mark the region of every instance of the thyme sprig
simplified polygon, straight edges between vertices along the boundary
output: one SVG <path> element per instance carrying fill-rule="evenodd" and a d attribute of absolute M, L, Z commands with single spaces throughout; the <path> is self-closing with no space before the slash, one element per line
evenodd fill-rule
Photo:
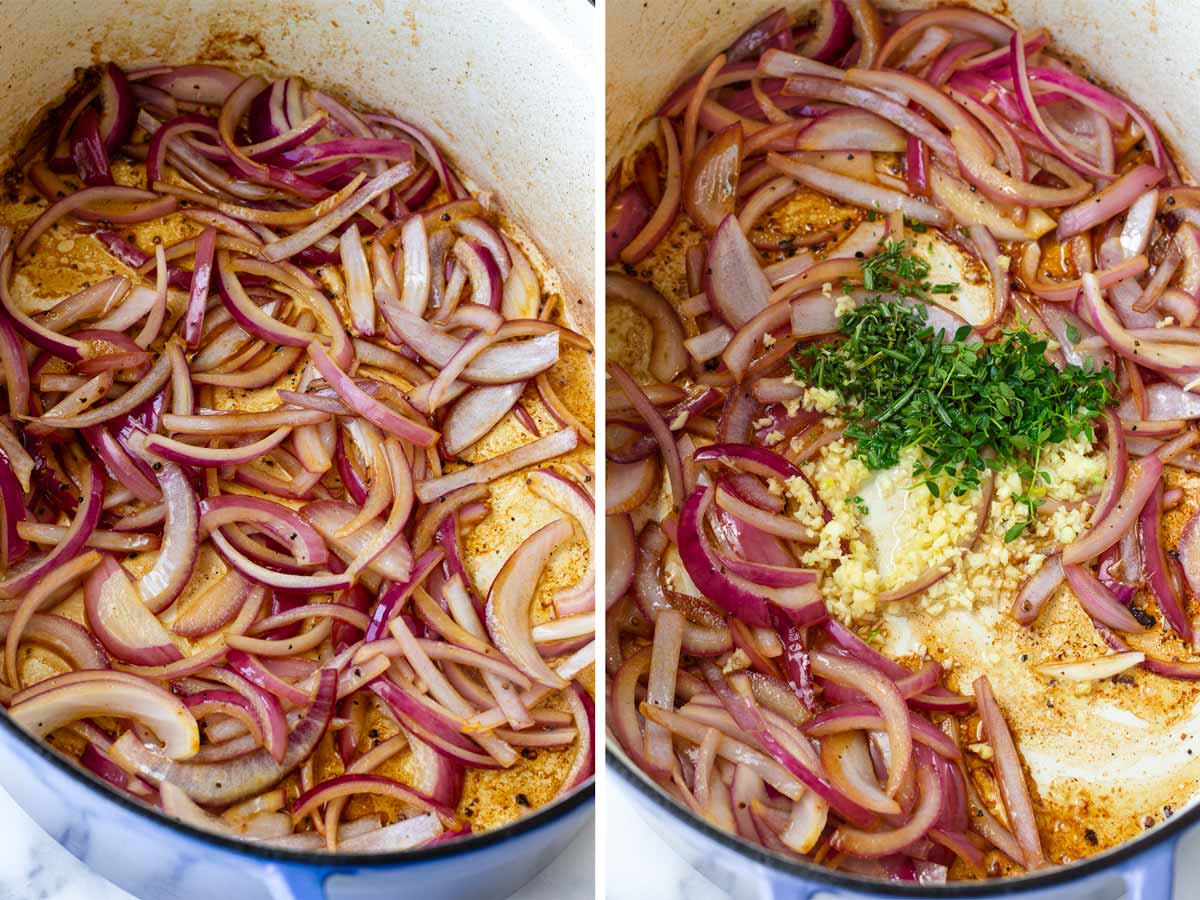
<path fill-rule="evenodd" d="M 1046 359 L 1047 341 L 1022 328 L 1001 332 L 994 341 L 969 340 L 972 330 L 965 325 L 951 337 L 927 325 L 925 304 L 913 301 L 958 285 L 929 285 L 927 262 L 904 252 L 904 242 L 891 242 L 877 255 L 861 262 L 867 290 L 887 292 L 846 313 L 839 326 L 842 338 L 802 349 L 792 361 L 797 380 L 837 392 L 848 426 L 846 434 L 857 441 L 856 455 L 873 471 L 897 466 L 904 450 L 916 446 L 921 452 L 913 473 L 936 497 L 947 479 L 955 496 L 978 487 L 985 470 L 1014 469 L 1021 477 L 1024 491 L 1016 500 L 1027 508 L 1028 517 L 1007 530 L 1006 541 L 1016 540 L 1033 521 L 1052 474 L 1039 469 L 1043 448 L 1082 435 L 1093 438 L 1093 422 L 1115 398 L 1113 371 L 1067 366 L 1062 372 Z"/>

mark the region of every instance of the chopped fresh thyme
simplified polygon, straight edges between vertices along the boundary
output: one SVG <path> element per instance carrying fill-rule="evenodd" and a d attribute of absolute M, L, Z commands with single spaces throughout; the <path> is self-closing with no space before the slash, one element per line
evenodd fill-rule
<path fill-rule="evenodd" d="M 843 407 L 841 415 L 850 422 L 846 435 L 857 440 L 856 455 L 872 470 L 898 465 L 902 450 L 916 446 L 923 452 L 913 472 L 937 496 L 941 477 L 949 476 L 955 496 L 977 487 L 985 470 L 1015 468 L 1026 487 L 1017 501 L 1027 507 L 1029 519 L 1010 528 L 1005 540 L 1015 540 L 1033 520 L 1050 476 L 1037 470 L 1043 447 L 1082 435 L 1093 438 L 1092 421 L 1116 398 L 1112 371 L 1069 366 L 1061 372 L 1045 359 L 1046 341 L 1023 329 L 1002 332 L 998 340 L 988 343 L 968 342 L 969 328 L 961 328 L 951 339 L 927 325 L 925 306 L 876 297 L 841 318 L 843 340 L 822 343 L 802 350 L 792 362 L 798 381 L 836 391 Z M 922 278 L 921 262 L 903 254 L 903 245 L 890 244 L 883 253 L 862 263 L 874 290 L 893 290 L 897 284 Z"/>
<path fill-rule="evenodd" d="M 881 251 L 874 256 L 861 260 L 864 287 L 869 291 L 879 291 L 929 302 L 929 294 L 949 294 L 958 289 L 958 283 L 933 284 L 927 280 L 930 272 L 930 266 L 925 260 L 906 251 L 907 241 L 886 241 Z"/>

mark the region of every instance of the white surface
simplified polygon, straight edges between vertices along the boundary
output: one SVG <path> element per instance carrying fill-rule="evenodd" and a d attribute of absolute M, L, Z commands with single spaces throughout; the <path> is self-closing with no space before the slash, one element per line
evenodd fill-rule
<path fill-rule="evenodd" d="M 607 795 L 607 819 L 605 849 L 606 883 L 606 900 L 727 900 L 727 894 L 694 870 L 657 835 L 630 800 L 626 789 L 610 774 Z M 4 898 L 0 881 L 0 898 Z"/>
<path fill-rule="evenodd" d="M 0 900 L 137 900 L 132 896 L 91 871 L 50 837 L 20 809 L 6 792 L 0 789 L 0 862 Z M 510 900 L 592 900 L 595 847 L 594 824 L 589 824 L 568 847 L 564 854 L 529 884 L 514 895 Z"/>

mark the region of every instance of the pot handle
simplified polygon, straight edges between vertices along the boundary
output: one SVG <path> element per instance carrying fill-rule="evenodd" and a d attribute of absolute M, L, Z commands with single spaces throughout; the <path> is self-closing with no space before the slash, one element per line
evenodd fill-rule
<path fill-rule="evenodd" d="M 276 875 L 271 886 L 271 893 L 273 900 L 326 900 L 324 884 L 330 871 L 324 869 L 305 867 L 281 866 L 274 870 Z"/>
<path fill-rule="evenodd" d="M 1159 843 L 1149 850 L 1139 855 L 1121 867 L 1121 873 L 1127 888 L 1127 900 L 1171 900 L 1173 893 L 1175 855 L 1179 838 L 1173 837 Z"/>

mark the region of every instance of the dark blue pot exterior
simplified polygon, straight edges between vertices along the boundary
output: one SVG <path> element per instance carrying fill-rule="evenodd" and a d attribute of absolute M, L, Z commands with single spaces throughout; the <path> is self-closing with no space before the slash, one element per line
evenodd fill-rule
<path fill-rule="evenodd" d="M 418 897 L 422 900 L 496 900 L 509 896 L 557 857 L 593 814 L 594 790 L 592 785 L 501 830 L 407 854 L 341 857 L 271 851 L 208 835 L 129 802 L 16 729 L 7 719 L 0 715 L 0 783 L 42 828 L 93 870 L 143 900 L 357 900 Z"/>
<path fill-rule="evenodd" d="M 1129 900 L 1190 900 L 1200 897 L 1200 886 L 1173 893 L 1174 859 L 1179 837 L 1200 819 L 1200 805 L 1131 842 L 1084 862 L 1052 869 L 1040 875 L 986 882 L 961 882 L 939 887 L 887 884 L 847 876 L 781 858 L 717 830 L 684 811 L 612 752 L 608 753 L 609 790 L 621 790 L 633 798 L 637 808 L 654 829 L 687 863 L 737 900 L 809 900 L 819 894 L 823 900 L 890 900 L 894 898 L 969 898 L 1002 897 L 1011 900 L 1116 900 L 1123 895 Z"/>

